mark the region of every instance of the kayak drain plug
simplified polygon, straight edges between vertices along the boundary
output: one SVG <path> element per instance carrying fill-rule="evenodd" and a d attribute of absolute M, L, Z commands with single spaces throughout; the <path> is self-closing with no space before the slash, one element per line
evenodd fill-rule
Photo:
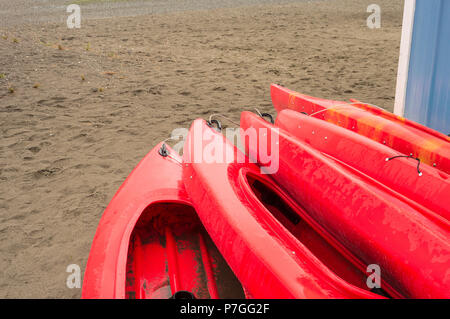
<path fill-rule="evenodd" d="M 420 159 L 412 156 L 412 154 L 410 155 L 400 155 L 389 158 L 386 158 L 386 162 L 387 162 L 394 159 L 399 158 L 411 158 L 418 161 L 417 167 L 417 171 L 419 176 L 422 176 L 422 172 L 420 170 Z"/>

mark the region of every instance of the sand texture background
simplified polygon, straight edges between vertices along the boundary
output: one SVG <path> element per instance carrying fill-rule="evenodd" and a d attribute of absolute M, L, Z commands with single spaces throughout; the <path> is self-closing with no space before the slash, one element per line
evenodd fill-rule
<path fill-rule="evenodd" d="M 192 120 L 199 117 L 207 118 L 211 113 L 221 113 L 238 122 L 241 110 L 252 110 L 256 107 L 263 111 L 274 113 L 270 99 L 269 85 L 273 82 L 310 95 L 335 99 L 357 98 L 392 110 L 394 97 L 402 18 L 402 1 L 377 0 L 382 9 L 382 29 L 372 30 L 366 26 L 367 7 L 373 1 L 357 0 L 337 0 L 331 1 L 280 3 L 273 1 L 241 3 L 242 7 L 215 8 L 206 10 L 163 12 L 138 16 L 82 20 L 82 29 L 68 29 L 64 21 L 36 24 L 17 20 L 0 28 L 0 267 L 0 297 L 72 298 L 81 296 L 81 289 L 66 288 L 66 266 L 75 263 L 84 268 L 95 231 L 102 212 L 122 182 L 143 156 L 158 142 L 169 137 L 172 129 L 189 126 Z"/>

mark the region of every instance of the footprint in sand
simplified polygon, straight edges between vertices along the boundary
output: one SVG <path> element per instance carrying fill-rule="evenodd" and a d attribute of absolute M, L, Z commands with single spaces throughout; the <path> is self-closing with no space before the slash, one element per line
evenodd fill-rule
<path fill-rule="evenodd" d="M 30 150 L 31 152 L 36 154 L 37 153 L 42 149 L 38 148 L 40 147 L 35 146 L 28 148 L 29 152 Z"/>
<path fill-rule="evenodd" d="M 42 169 L 37 171 L 33 173 L 33 175 L 35 179 L 39 179 L 43 177 L 49 177 L 53 176 L 62 170 L 59 168 L 49 167 L 51 168 Z"/>

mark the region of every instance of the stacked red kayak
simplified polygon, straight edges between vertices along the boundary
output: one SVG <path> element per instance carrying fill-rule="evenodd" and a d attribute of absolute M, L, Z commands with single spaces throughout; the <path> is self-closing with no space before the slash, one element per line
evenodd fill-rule
<path fill-rule="evenodd" d="M 328 100 L 307 96 L 273 84 L 271 88 L 271 94 L 274 107 L 279 112 L 285 109 L 291 109 L 326 121 L 353 131 L 394 149 L 404 154 L 418 158 L 424 163 L 432 166 L 447 174 L 450 174 L 450 137 L 411 121 L 375 107 L 354 100 L 350 103 Z"/>
<path fill-rule="evenodd" d="M 185 143 L 182 157 L 163 142 L 146 156 L 125 181 L 103 214 L 94 240 L 86 269 L 82 294 L 84 298 L 450 298 L 450 286 L 450 140 L 442 134 L 357 101 L 347 103 L 313 98 L 273 85 L 272 98 L 279 115 L 273 125 L 260 116 L 249 112 L 242 112 L 240 135 L 244 153 L 225 137 L 217 120 L 207 122 L 200 119 L 193 122 Z"/>
<path fill-rule="evenodd" d="M 193 294 L 198 298 L 244 298 L 244 293 L 242 287 L 207 233 L 201 223 L 183 185 L 181 158 L 171 149 L 161 143 L 141 161 L 120 188 L 104 212 L 94 238 L 85 273 L 82 294 L 82 298 L 169 298 L 173 296 L 186 298 Z"/>

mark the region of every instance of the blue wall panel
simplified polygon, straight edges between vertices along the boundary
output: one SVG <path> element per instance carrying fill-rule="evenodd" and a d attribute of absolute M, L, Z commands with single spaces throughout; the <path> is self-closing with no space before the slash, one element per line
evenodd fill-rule
<path fill-rule="evenodd" d="M 411 52 L 405 106 L 405 117 L 435 129 L 446 134 L 450 134 L 450 0 L 416 0 L 416 7 L 414 25 L 412 37 Z"/>

